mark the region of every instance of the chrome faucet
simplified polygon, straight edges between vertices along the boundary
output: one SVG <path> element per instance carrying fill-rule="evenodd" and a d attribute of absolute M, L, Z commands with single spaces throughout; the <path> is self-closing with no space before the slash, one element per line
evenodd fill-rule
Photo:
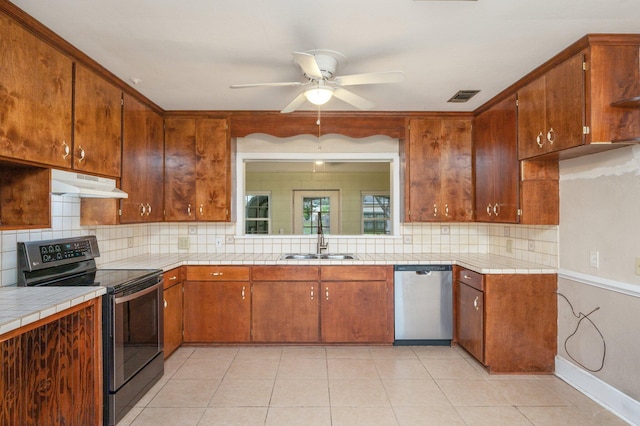
<path fill-rule="evenodd" d="M 322 250 L 324 250 L 328 249 L 328 241 L 325 240 L 324 232 L 323 229 L 321 212 L 319 210 L 318 213 L 318 220 L 317 233 L 318 237 L 317 244 L 317 254 L 320 255 L 322 254 Z"/>

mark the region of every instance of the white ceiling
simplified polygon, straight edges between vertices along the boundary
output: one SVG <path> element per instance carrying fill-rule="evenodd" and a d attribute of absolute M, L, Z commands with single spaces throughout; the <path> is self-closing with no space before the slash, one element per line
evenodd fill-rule
<path fill-rule="evenodd" d="M 295 87 L 267 87 L 248 89 L 229 89 L 231 84 L 289 81 L 305 81 L 292 61 L 291 52 L 318 49 L 336 50 L 344 54 L 349 62 L 335 74 L 401 70 L 407 75 L 405 81 L 397 84 L 351 87 L 352 91 L 375 102 L 375 111 L 472 111 L 533 69 L 587 33 L 640 33 L 640 0 L 480 0 L 476 1 L 428 0 L 270 0 L 58 0 L 54 2 L 38 0 L 12 0 L 17 5 L 128 83 L 134 78 L 141 79 L 135 88 L 166 110 L 280 110 L 302 90 Z M 480 93 L 468 103 L 460 104 L 446 102 L 459 89 L 480 89 Z M 322 109 L 352 111 L 352 107 L 334 98 Z M 307 102 L 301 109 L 314 109 Z"/>

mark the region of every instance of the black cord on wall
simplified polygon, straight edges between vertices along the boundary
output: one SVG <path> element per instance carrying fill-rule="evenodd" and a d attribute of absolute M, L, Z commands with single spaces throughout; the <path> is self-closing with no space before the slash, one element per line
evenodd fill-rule
<path fill-rule="evenodd" d="M 597 307 L 587 314 L 580 312 L 576 314 L 573 306 L 566 296 L 561 293 L 557 292 L 557 294 L 566 300 L 570 307 L 573 315 L 578 318 L 578 322 L 574 331 L 565 339 L 564 343 L 564 347 L 565 351 L 571 360 L 586 370 L 593 372 L 598 372 L 602 370 L 604 366 L 605 359 L 606 353 L 606 343 L 604 337 L 598 328 L 595 323 L 588 317 L 596 311 L 600 309 L 600 307 Z M 584 365 L 574 358 L 569 351 L 567 345 L 568 340 L 577 333 L 581 323 L 584 320 L 589 321 L 600 336 L 602 340 L 603 344 L 603 352 L 600 367 L 596 369 L 592 369 Z"/>

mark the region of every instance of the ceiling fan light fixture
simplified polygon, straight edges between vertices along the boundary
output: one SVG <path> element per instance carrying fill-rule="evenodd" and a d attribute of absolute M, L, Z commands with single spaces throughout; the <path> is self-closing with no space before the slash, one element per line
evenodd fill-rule
<path fill-rule="evenodd" d="M 315 105 L 323 105 L 327 103 L 333 95 L 333 90 L 330 88 L 319 86 L 306 90 L 304 93 L 308 101 Z"/>

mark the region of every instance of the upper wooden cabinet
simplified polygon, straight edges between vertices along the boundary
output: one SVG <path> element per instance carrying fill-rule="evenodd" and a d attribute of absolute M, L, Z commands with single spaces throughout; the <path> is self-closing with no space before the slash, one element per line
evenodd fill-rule
<path fill-rule="evenodd" d="M 72 96 L 72 60 L 34 36 L 4 14 L 0 15 L 0 156 L 64 168 L 71 166 Z"/>
<path fill-rule="evenodd" d="M 122 131 L 121 127 L 122 115 L 122 91 L 99 76 L 77 63 L 75 67 L 74 121 L 73 168 L 81 171 L 116 177 L 120 177 L 121 167 Z"/>
<path fill-rule="evenodd" d="M 636 35 L 589 35 L 557 56 L 567 58 L 555 64 L 554 58 L 541 76 L 518 89 L 518 159 L 536 158 L 555 159 L 565 159 L 622 146 L 640 141 L 640 109 L 625 108 L 624 100 L 640 96 L 640 37 Z M 577 52 L 569 57 L 566 52 Z"/>
<path fill-rule="evenodd" d="M 472 154 L 471 119 L 439 118 L 411 119 L 409 123 L 409 141 L 405 148 L 407 159 L 407 172 L 405 177 L 408 181 L 407 197 L 405 201 L 405 216 L 410 222 L 441 221 L 469 221 L 473 219 Z"/>
<path fill-rule="evenodd" d="M 516 96 L 512 95 L 476 117 L 473 123 L 473 133 L 474 147 L 476 220 L 489 222 L 516 223 L 518 219 L 518 192 L 519 166 L 517 157 L 516 120 Z"/>
<path fill-rule="evenodd" d="M 163 193 L 161 189 L 163 185 L 163 120 L 160 115 L 126 93 L 124 99 L 122 175 L 121 188 L 130 196 L 122 201 L 120 223 L 158 222 L 163 220 Z"/>
<path fill-rule="evenodd" d="M 230 217 L 230 209 L 231 177 L 230 172 L 231 162 L 230 141 L 227 119 L 197 118 L 167 118 L 165 122 L 165 221 L 228 221 Z"/>

